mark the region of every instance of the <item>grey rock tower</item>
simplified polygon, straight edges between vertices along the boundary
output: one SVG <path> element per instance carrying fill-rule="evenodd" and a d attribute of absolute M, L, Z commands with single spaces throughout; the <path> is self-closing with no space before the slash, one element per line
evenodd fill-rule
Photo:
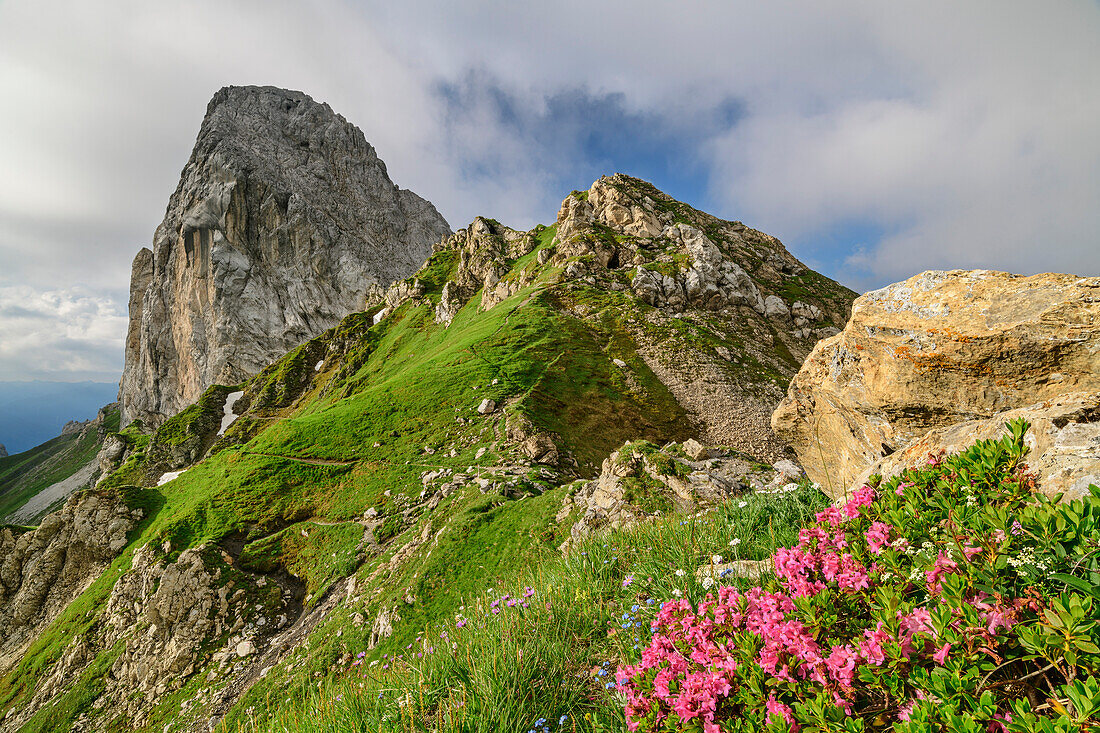
<path fill-rule="evenodd" d="M 138 419 L 153 427 L 194 401 L 212 383 L 234 384 L 254 374 L 278 356 L 337 323 L 344 315 L 362 308 L 368 288 L 411 275 L 426 259 L 433 244 L 451 232 L 447 223 L 430 202 L 392 183 L 384 165 L 359 128 L 303 93 L 268 87 L 225 87 L 216 93 L 208 106 L 194 149 L 153 239 L 152 249 L 142 249 L 133 261 L 124 370 L 119 393 L 123 425 Z"/>

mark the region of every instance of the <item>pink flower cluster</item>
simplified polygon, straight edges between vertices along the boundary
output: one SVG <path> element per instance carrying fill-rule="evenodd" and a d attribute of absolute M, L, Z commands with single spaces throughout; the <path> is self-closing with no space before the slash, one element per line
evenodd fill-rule
<path fill-rule="evenodd" d="M 867 568 L 846 551 L 849 546 L 844 527 L 849 520 L 859 516 L 859 509 L 874 502 L 874 490 L 863 486 L 844 507 L 832 506 L 816 514 L 817 525 L 802 529 L 799 534 L 799 544 L 792 548 L 780 548 L 773 556 L 776 573 L 785 589 L 795 597 L 813 596 L 832 584 L 844 592 L 858 592 L 871 588 L 871 579 Z M 866 532 L 868 547 L 873 554 L 879 554 L 889 541 L 891 526 L 876 521 Z"/>
<path fill-rule="evenodd" d="M 645 721 L 648 730 L 659 730 L 664 722 L 698 720 L 706 733 L 719 733 L 719 723 L 747 711 L 731 699 L 750 677 L 780 681 L 755 709 L 771 722 L 784 721 L 792 732 L 799 729 L 791 707 L 781 699 L 780 691 L 808 684 L 830 695 L 835 704 L 850 716 L 857 699 L 860 667 L 924 662 L 945 665 L 954 645 L 937 637 L 928 607 L 919 607 L 886 619 L 874 617 L 874 579 L 883 574 L 873 562 L 869 569 L 857 557 L 880 556 L 890 544 L 894 528 L 883 522 L 861 523 L 862 532 L 849 524 L 875 501 L 875 491 L 864 486 L 845 506 L 833 506 L 817 514 L 817 523 L 800 531 L 798 546 L 778 550 L 773 557 L 779 588 L 771 593 L 758 586 L 742 593 L 732 587 L 721 587 L 695 607 L 685 599 L 664 603 L 652 625 L 653 634 L 637 665 L 622 666 L 616 675 L 626 696 L 625 710 L 630 731 L 637 730 Z M 950 625 L 956 645 L 964 637 L 972 648 L 986 647 L 995 631 L 1012 627 L 1024 605 L 1021 601 L 1005 602 L 982 594 L 968 603 L 985 627 L 970 628 L 957 609 Z M 803 598 L 811 599 L 826 590 L 850 604 L 846 630 L 822 626 L 821 615 L 805 613 Z M 944 576 L 960 571 L 960 561 L 941 551 L 924 577 L 932 606 Z M 962 551 L 968 563 L 980 550 L 966 546 Z"/>
<path fill-rule="evenodd" d="M 654 633 L 638 665 L 619 667 L 615 677 L 625 685 L 628 697 L 626 708 L 630 730 L 638 730 L 639 719 L 653 715 L 655 724 L 667 720 L 669 711 L 682 720 L 700 719 L 707 733 L 717 733 L 716 717 L 720 702 L 729 695 L 738 665 L 730 651 L 727 637 L 751 623 L 757 626 L 766 622 L 766 617 L 782 617 L 785 612 L 766 599 L 747 613 L 741 595 L 735 588 L 721 587 L 717 601 L 711 596 L 700 605 L 697 614 L 691 602 L 682 600 L 664 603 L 654 623 Z M 630 679 L 653 670 L 652 694 L 638 686 L 627 684 Z"/>

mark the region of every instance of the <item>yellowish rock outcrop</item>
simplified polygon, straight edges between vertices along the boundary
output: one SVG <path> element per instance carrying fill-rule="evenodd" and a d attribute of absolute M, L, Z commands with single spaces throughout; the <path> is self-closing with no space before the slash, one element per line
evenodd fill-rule
<path fill-rule="evenodd" d="M 1061 274 L 1043 274 L 1028 277 L 989 271 L 933 271 L 864 295 L 855 301 L 851 318 L 843 332 L 818 343 L 789 387 L 788 393 L 772 416 L 773 430 L 793 447 L 809 476 L 835 494 L 866 476 L 879 460 L 899 451 L 911 457 L 936 445 L 932 438 L 918 449 L 905 447 L 932 430 L 944 429 L 962 422 L 988 420 L 999 432 L 1006 411 L 1029 407 L 1032 421 L 1045 420 L 1043 403 L 1062 403 L 1073 393 L 1086 402 L 1100 390 L 1100 279 Z M 971 442 L 970 432 L 951 445 Z"/>

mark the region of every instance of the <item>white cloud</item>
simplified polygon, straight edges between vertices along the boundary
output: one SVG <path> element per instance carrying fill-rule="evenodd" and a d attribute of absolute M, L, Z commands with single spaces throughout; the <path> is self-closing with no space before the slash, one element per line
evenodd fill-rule
<path fill-rule="evenodd" d="M 1100 200 L 1100 97 L 1094 93 L 1100 86 L 1100 14 L 1096 6 L 1081 3 L 952 5 L 950 12 L 895 11 L 872 25 L 866 41 L 889 47 L 915 85 L 905 97 L 839 101 L 809 115 L 783 104 L 751 117 L 714 145 L 717 189 L 755 214 L 767 231 L 804 242 L 839 223 L 857 221 L 872 224 L 888 232 L 867 252 L 851 257 L 836 270 L 861 285 L 878 285 L 932 267 L 984 267 L 1027 272 L 1058 270 L 1090 274 L 1100 273 L 1100 210 L 1088 203 Z"/>
<path fill-rule="evenodd" d="M 122 309 L 131 258 L 149 240 L 185 162 L 210 95 L 223 84 L 271 84 L 304 90 L 360 126 L 385 161 L 395 182 L 431 199 L 456 228 L 480 213 L 520 226 L 551 219 L 564 192 L 587 185 L 594 174 L 586 126 L 599 106 L 555 107 L 556 100 L 575 98 L 606 103 L 626 119 L 635 116 L 651 145 L 679 138 L 665 164 L 670 177 L 698 177 L 702 200 L 692 202 L 784 238 L 795 254 L 856 287 L 876 286 L 932 266 L 1100 273 L 1100 54 L 1100 6 L 1087 0 L 884 3 L 873 0 L 810 2 L 566 0 L 554 3 L 290 0 L 164 4 L 121 0 L 91 4 L 68 0 L 15 0 L 0 5 L 0 220 L 0 283 L 51 292 L 79 286 Z M 878 234 L 841 247 L 834 240 L 849 227 Z M 712 121 L 728 106 L 738 110 L 720 130 Z"/>
<path fill-rule="evenodd" d="M 40 291 L 28 286 L 0 286 L 0 380 L 22 381 L 33 379 L 64 381 L 109 381 L 119 373 L 127 317 L 113 300 L 79 289 Z"/>
<path fill-rule="evenodd" d="M 859 287 L 877 286 L 929 267 L 987 267 L 1029 272 L 1050 269 L 1100 274 L 1100 206 L 1100 122 L 1100 5 L 1074 0 L 889 3 L 853 0 L 838 3 L 630 2 L 530 4 L 461 3 L 430 14 L 431 3 L 406 2 L 384 14 L 404 46 L 414 48 L 441 74 L 478 65 L 529 107 L 558 90 L 581 86 L 602 93 L 623 92 L 628 107 L 664 117 L 669 125 L 694 117 L 724 99 L 740 99 L 747 114 L 723 136 L 696 141 L 711 182 L 711 203 L 722 214 L 747 221 L 795 244 L 795 252 Z M 814 246 L 826 235 L 850 225 L 886 232 L 861 255 Z M 492 125 L 479 124 L 485 142 L 501 135 Z M 510 148 L 539 142 L 522 138 Z"/>

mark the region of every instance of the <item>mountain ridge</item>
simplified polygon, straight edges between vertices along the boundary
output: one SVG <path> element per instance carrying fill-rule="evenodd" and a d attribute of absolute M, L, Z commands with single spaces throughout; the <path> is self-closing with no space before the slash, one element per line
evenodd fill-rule
<path fill-rule="evenodd" d="M 117 383 L 85 381 L 79 382 L 54 382 L 37 380 L 21 382 L 0 382 L 0 441 L 6 445 L 9 453 L 16 454 L 35 447 L 59 435 L 65 423 L 71 420 L 93 419 L 103 405 L 113 402 L 117 393 Z"/>
<path fill-rule="evenodd" d="M 784 456 L 764 421 L 820 329 L 840 330 L 851 292 L 807 270 L 771 237 L 680 204 L 645 182 L 617 174 L 567 198 L 555 223 L 520 233 L 484 217 L 437 243 L 419 271 L 370 296 L 367 309 L 299 345 L 242 383 L 213 387 L 150 434 L 132 424 L 108 439 L 117 447 L 95 492 L 131 527 L 120 555 L 79 570 L 101 581 L 73 600 L 53 596 L 20 612 L 36 624 L 35 645 L 62 648 L 74 627 L 85 629 L 69 659 L 0 648 L 0 705 L 18 726 L 46 715 L 52 701 L 84 696 L 136 727 L 205 728 L 206 716 L 224 716 L 228 726 L 277 686 L 305 684 L 299 668 L 328 669 L 327 657 L 357 639 L 376 658 L 409 643 L 419 629 L 456 610 L 464 597 L 523 561 L 551 553 L 572 536 L 638 521 L 671 506 L 704 506 L 782 475 L 753 455 Z M 689 482 L 651 478 L 601 479 L 636 452 L 664 467 L 666 459 L 634 445 L 687 446 L 694 436 L 739 444 L 711 449 L 723 471 L 681 465 L 699 475 Z M 68 720 L 91 726 L 97 715 L 75 703 Z M 87 671 L 109 663 L 111 671 L 88 688 Z M 183 716 L 175 706 L 156 703 L 185 695 L 191 702 Z M 241 601 L 216 601 L 230 581 Z M 69 609 L 93 608 L 73 627 Z M 201 622 L 188 622 L 184 609 L 203 608 Z M 262 678 L 254 661 L 272 669 Z"/>

